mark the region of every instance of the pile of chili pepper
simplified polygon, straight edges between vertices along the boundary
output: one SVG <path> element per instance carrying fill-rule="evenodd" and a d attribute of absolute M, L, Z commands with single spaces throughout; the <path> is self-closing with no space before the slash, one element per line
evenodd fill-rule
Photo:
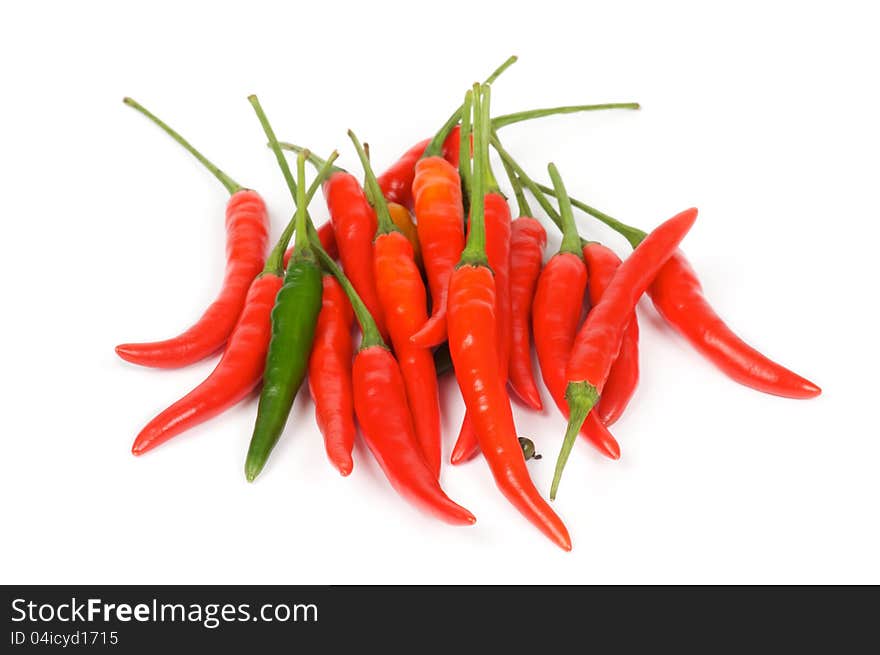
<path fill-rule="evenodd" d="M 159 118 L 129 97 L 124 102 L 146 116 L 192 154 L 230 193 L 225 215 L 227 265 L 219 294 L 194 325 L 168 340 L 117 345 L 118 356 L 134 364 L 163 368 L 183 367 L 220 352 L 218 364 L 203 382 L 150 421 L 136 437 L 131 451 L 138 456 L 261 391 L 244 468 L 248 482 L 259 476 L 278 441 L 293 429 L 286 426 L 294 399 L 306 379 L 328 459 L 344 477 L 353 471 L 352 449 L 359 433 L 398 494 L 421 510 L 451 524 L 472 525 L 476 517 L 447 496 L 440 484 L 443 442 L 438 377 L 454 371 L 466 411 L 450 460 L 456 465 L 482 454 L 500 491 L 519 512 L 562 549 L 572 549 L 568 530 L 530 478 L 526 460 L 540 459 L 534 442 L 517 434 L 512 406 L 540 412 L 544 405 L 532 365 L 533 347 L 545 388 L 569 424 L 561 441 L 549 498 L 555 499 L 566 463 L 579 434 L 611 460 L 620 458 L 620 446 L 609 429 L 627 409 L 639 383 L 638 300 L 647 292 L 662 318 L 728 377 L 755 390 L 790 398 L 811 398 L 821 394 L 818 386 L 767 358 L 738 337 L 713 310 L 679 245 L 696 221 L 697 209 L 687 209 L 644 233 L 568 195 L 561 174 L 552 163 L 548 165 L 549 186 L 534 181 L 502 145 L 498 130 L 513 123 L 563 113 L 640 108 L 635 102 L 545 108 L 492 117 L 491 85 L 517 58 L 511 57 L 482 84 L 475 84 L 433 137 L 416 144 L 384 173 L 373 173 L 367 147 L 349 130 L 364 179 L 336 165 L 337 151 L 324 159 L 305 148 L 278 140 L 256 95 L 248 98 L 292 197 L 293 212 L 268 255 L 269 216 L 260 194 L 235 182 Z M 633 251 L 623 260 L 604 244 L 582 237 L 574 216 L 575 207 L 614 229 L 629 241 Z M 558 252 L 546 254 L 547 232 L 528 204 L 527 190 L 562 235 Z M 498 154 L 516 202 L 516 219 L 492 169 L 490 147 Z M 316 228 L 308 207 L 320 188 L 330 220 Z M 306 163 L 318 171 L 307 183 Z M 297 154 L 293 171 L 285 150 Z"/>

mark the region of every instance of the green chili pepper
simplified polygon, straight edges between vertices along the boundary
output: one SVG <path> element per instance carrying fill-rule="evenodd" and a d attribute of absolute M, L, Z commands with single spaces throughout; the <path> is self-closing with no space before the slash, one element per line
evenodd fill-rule
<path fill-rule="evenodd" d="M 297 200 L 294 251 L 286 270 L 283 284 L 278 293 L 271 315 L 271 334 L 256 421 L 246 460 L 245 471 L 248 481 L 252 481 L 260 473 L 284 428 L 295 397 L 304 379 L 314 338 L 316 324 L 322 301 L 322 274 L 309 242 L 306 224 L 305 155 L 299 154 L 297 161 L 298 184 L 294 182 L 273 131 L 255 96 L 250 96 L 250 100 L 279 160 L 282 171 Z"/>

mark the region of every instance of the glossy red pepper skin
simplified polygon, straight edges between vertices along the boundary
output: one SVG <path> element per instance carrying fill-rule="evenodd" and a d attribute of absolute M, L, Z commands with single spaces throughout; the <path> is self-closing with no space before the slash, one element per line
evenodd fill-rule
<path fill-rule="evenodd" d="M 422 157 L 431 139 L 426 139 L 414 145 L 408 150 L 388 169 L 376 179 L 386 200 L 400 204 L 412 210 L 414 206 L 414 196 L 412 187 L 417 163 Z M 444 142 L 443 149 L 443 157 L 453 165 L 457 166 L 459 149 L 459 126 L 455 126 Z"/>
<path fill-rule="evenodd" d="M 534 298 L 532 316 L 535 345 L 544 383 L 561 413 L 568 419 L 569 410 L 565 395 L 567 383 L 566 367 L 583 310 L 583 299 L 587 287 L 588 273 L 584 261 L 572 253 L 558 253 L 547 262 L 539 278 Z M 595 412 L 590 412 L 579 432 L 605 455 L 613 459 L 620 458 L 620 446 L 598 418 Z"/>
<path fill-rule="evenodd" d="M 243 312 L 227 343 L 224 353 L 214 370 L 204 381 L 189 393 L 159 414 L 146 425 L 137 436 L 132 447 L 132 453 L 139 456 L 184 431 L 210 419 L 236 404 L 250 394 L 259 383 L 263 373 L 270 335 L 270 314 L 283 280 L 279 275 L 264 274 L 253 281 L 248 292 Z"/>
<path fill-rule="evenodd" d="M 442 439 L 438 384 L 432 350 L 413 345 L 410 337 L 427 321 L 427 296 L 422 278 L 414 259 L 414 252 L 410 241 L 401 232 L 393 231 L 378 236 L 374 242 L 374 273 L 380 300 L 394 349 L 404 381 L 408 404 L 412 414 L 416 436 L 429 468 L 437 478 L 440 472 Z"/>
<path fill-rule="evenodd" d="M 265 204 L 257 191 L 241 190 L 234 193 L 227 203 L 225 224 L 227 233 L 226 254 L 226 270 L 220 294 L 194 325 L 178 336 L 157 342 L 123 344 L 116 347 L 116 352 L 122 359 L 139 365 L 163 368 L 177 368 L 197 362 L 221 349 L 234 329 L 243 310 L 251 283 L 262 271 L 265 259 L 269 225 Z"/>
<path fill-rule="evenodd" d="M 636 314 L 634 311 L 624 331 L 619 352 L 611 368 L 602 394 L 594 410 L 602 422 L 608 427 L 618 420 L 625 410 L 636 389 L 639 378 L 639 329 Z M 620 258 L 610 249 L 598 243 L 591 242 L 583 247 L 583 254 L 589 272 L 588 293 L 591 305 L 596 306 L 621 263 Z"/>
<path fill-rule="evenodd" d="M 423 347 L 431 347 L 441 344 L 446 338 L 446 310 L 449 280 L 453 270 L 460 258 L 465 242 L 461 182 L 456 168 L 442 157 L 429 157 L 418 161 L 413 186 L 417 227 L 424 265 L 430 288 L 432 301 L 432 315 L 413 338 L 414 344 Z"/>
<path fill-rule="evenodd" d="M 532 368 L 531 343 L 531 316 L 533 299 L 538 278 L 542 268 L 543 254 L 547 238 L 545 229 L 535 218 L 522 216 L 512 222 L 511 239 L 510 292 L 511 300 L 511 347 L 509 361 L 509 385 L 523 403 L 535 410 L 540 410 L 544 407 L 536 384 Z"/>
<path fill-rule="evenodd" d="M 567 376 L 570 384 L 584 382 L 601 394 L 606 382 L 611 366 L 618 354 L 623 333 L 639 300 L 664 265 L 674 253 L 679 244 L 696 220 L 697 210 L 692 208 L 678 214 L 660 225 L 647 236 L 617 270 L 599 302 L 588 315 L 576 337 L 568 363 Z"/>
<path fill-rule="evenodd" d="M 512 504 L 541 531 L 563 549 L 571 550 L 571 539 L 561 520 L 541 496 L 530 479 L 517 435 L 505 382 L 498 367 L 496 301 L 493 275 L 488 267 L 464 264 L 456 268 L 450 279 L 448 311 L 448 325 L 449 341 L 456 377 L 479 439 L 479 443 L 499 488 Z"/>
<path fill-rule="evenodd" d="M 355 358 L 353 368 L 354 403 L 356 415 L 366 442 L 393 487 L 410 503 L 441 520 L 454 525 L 470 525 L 476 521 L 469 511 L 453 502 L 442 490 L 436 477 L 427 464 L 419 446 L 407 400 L 403 378 L 397 363 L 389 351 L 381 346 L 372 346 L 359 351 Z"/>
<path fill-rule="evenodd" d="M 484 214 L 486 241 L 486 250 L 489 266 L 494 274 L 496 298 L 498 361 L 499 371 L 503 379 L 507 382 L 511 336 L 510 263 L 511 225 L 511 214 L 506 200 L 498 193 L 490 193 L 485 195 Z M 451 458 L 451 463 L 458 464 L 473 458 L 479 451 L 479 444 L 474 427 L 466 412 Z"/>
<path fill-rule="evenodd" d="M 387 334 L 373 274 L 373 240 L 377 227 L 377 220 L 374 209 L 370 205 L 358 180 L 352 175 L 342 170 L 332 174 L 323 186 L 343 270 L 375 320 L 383 339 L 387 339 Z"/>
<path fill-rule="evenodd" d="M 717 314 L 705 298 L 698 277 L 683 254 L 678 250 L 661 269 L 649 290 L 653 303 L 663 318 L 681 334 L 705 357 L 731 378 L 739 383 L 763 392 L 788 398 L 805 399 L 818 396 L 822 391 L 817 385 L 774 362 L 747 344 L 732 331 Z"/>
<path fill-rule="evenodd" d="M 352 368 L 353 348 L 351 331 L 354 314 L 343 289 L 332 275 L 326 273 L 322 279 L 323 288 L 322 305 L 317 322 L 314 341 L 309 361 L 309 389 L 315 404 L 315 415 L 318 426 L 322 433 L 328 458 L 344 477 L 349 475 L 353 469 L 352 454 L 356 433 L 354 413 L 352 382 Z"/>

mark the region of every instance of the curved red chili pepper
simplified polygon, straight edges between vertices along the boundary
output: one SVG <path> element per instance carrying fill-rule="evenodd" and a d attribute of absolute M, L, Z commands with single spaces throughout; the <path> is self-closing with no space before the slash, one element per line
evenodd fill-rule
<path fill-rule="evenodd" d="M 400 204 L 412 210 L 414 206 L 413 182 L 417 163 L 422 157 L 426 148 L 432 139 L 426 139 L 414 145 L 383 173 L 376 178 L 386 200 Z M 450 132 L 443 144 L 443 157 L 453 165 L 458 165 L 459 141 L 459 127 L 455 126 Z"/>
<path fill-rule="evenodd" d="M 280 275 L 264 274 L 254 280 L 250 287 L 242 314 L 228 341 L 224 354 L 208 378 L 189 393 L 152 419 L 137 436 L 132 447 L 132 453 L 139 455 L 163 443 L 172 437 L 221 413 L 247 396 L 259 383 L 263 373 L 270 334 L 270 314 L 283 279 Z"/>
<path fill-rule="evenodd" d="M 397 492 L 411 503 L 442 520 L 455 525 L 472 525 L 476 519 L 469 511 L 454 502 L 443 492 L 436 477 L 427 464 L 419 447 L 407 401 L 403 378 L 397 363 L 386 347 L 372 346 L 359 351 L 355 358 L 353 369 L 354 403 L 356 414 L 367 445 Z"/>
<path fill-rule="evenodd" d="M 716 313 L 705 298 L 698 277 L 683 254 L 679 250 L 669 260 L 660 271 L 648 291 L 660 315 L 681 334 L 705 357 L 732 379 L 744 385 L 766 393 L 797 399 L 813 398 L 821 394 L 821 389 L 815 384 L 768 358 L 747 344 L 732 331 Z"/>
<path fill-rule="evenodd" d="M 553 256 L 544 267 L 539 278 L 533 302 L 532 318 L 535 346 L 543 380 L 555 403 L 564 416 L 568 419 L 569 409 L 565 397 L 567 383 L 566 368 L 583 310 L 583 300 L 587 285 L 588 275 L 586 265 L 579 257 L 569 252 L 562 252 Z M 620 446 L 594 412 L 590 412 L 579 432 L 605 455 L 613 459 L 620 459 Z"/>
<path fill-rule="evenodd" d="M 612 425 L 624 412 L 637 386 L 639 377 L 639 329 L 636 314 L 634 311 L 624 332 L 619 352 L 610 370 L 604 389 L 595 409 L 595 413 L 606 426 Z M 591 306 L 597 304 L 621 262 L 620 258 L 610 249 L 596 242 L 589 242 L 582 249 L 589 273 L 588 290 Z"/>
<path fill-rule="evenodd" d="M 353 468 L 352 453 L 356 432 L 354 417 L 352 382 L 352 369 L 353 347 L 351 333 L 353 311 L 343 289 L 332 275 L 326 273 L 323 277 L 322 307 L 319 314 L 315 332 L 315 337 L 309 361 L 309 389 L 315 404 L 315 415 L 318 426 L 322 433 L 328 458 L 344 477 L 349 475 Z"/>
<path fill-rule="evenodd" d="M 507 201 L 498 193 L 485 194 L 484 216 L 486 239 L 486 250 L 489 266 L 494 273 L 496 294 L 497 339 L 499 362 L 499 371 L 506 384 L 508 373 L 511 333 L 510 265 L 511 216 Z M 459 464 L 472 458 L 479 452 L 479 444 L 475 430 L 466 412 L 451 457 L 451 463 Z"/>
<path fill-rule="evenodd" d="M 373 261 L 372 242 L 378 225 L 375 212 L 369 203 L 357 178 L 344 171 L 337 171 L 330 176 L 323 187 L 343 269 L 375 320 L 383 338 L 388 338 L 373 275 Z"/>
<path fill-rule="evenodd" d="M 567 368 L 567 375 L 570 383 L 584 382 L 593 386 L 600 395 L 608 376 L 608 372 L 618 352 L 622 334 L 640 297 L 644 294 L 663 266 L 675 252 L 676 248 L 695 222 L 698 210 L 691 208 L 680 213 L 664 222 L 649 234 L 617 270 L 600 301 L 588 315 L 577 335 Z"/>
<path fill-rule="evenodd" d="M 619 351 L 623 333 L 639 300 L 663 266 L 667 262 L 696 220 L 698 210 L 691 208 L 664 222 L 649 234 L 644 239 L 628 258 L 621 264 L 599 302 L 587 316 L 575 339 L 566 372 L 568 382 L 566 393 L 570 414 L 568 426 L 556 467 L 550 495 L 554 498 L 577 431 L 603 391 L 611 366 Z"/>
<path fill-rule="evenodd" d="M 511 305 L 511 347 L 509 361 L 509 385 L 520 399 L 529 407 L 540 411 L 543 407 L 541 398 L 534 379 L 532 368 L 531 345 L 531 318 L 533 298 L 538 278 L 542 269 L 543 251 L 546 245 L 546 232 L 540 222 L 531 217 L 521 216 L 512 222 L 510 287 Z"/>
<path fill-rule="evenodd" d="M 472 176 L 465 172 L 472 188 L 470 234 L 459 264 L 450 277 L 447 314 L 448 340 L 456 377 L 469 415 L 478 436 L 479 443 L 499 489 L 524 516 L 562 549 L 571 550 L 571 542 L 568 532 L 561 520 L 541 496 L 530 479 L 518 437 L 506 388 L 506 379 L 499 370 L 498 329 L 494 275 L 488 265 L 484 219 L 484 198 L 488 189 L 484 176 L 488 169 L 489 105 L 490 87 L 475 85 L 474 92 L 469 91 L 464 102 L 463 119 L 466 126 L 473 100 L 475 156 Z"/>
<path fill-rule="evenodd" d="M 456 269 L 450 279 L 448 318 L 449 341 L 456 377 L 479 439 L 479 444 L 500 490 L 516 508 L 548 537 L 565 550 L 571 550 L 570 537 L 563 523 L 542 497 L 531 481 L 517 436 L 509 399 L 497 364 L 496 329 L 494 281 L 491 270 L 482 266 L 463 265 Z"/>
<path fill-rule="evenodd" d="M 648 291 L 659 313 L 701 353 L 732 379 L 744 385 L 769 394 L 801 399 L 816 397 L 822 391 L 817 385 L 774 362 L 744 342 L 723 322 L 702 294 L 701 284 L 682 251 L 676 251 L 659 273 Z M 571 198 L 572 204 L 601 221 L 624 236 L 635 249 L 645 237 L 645 232 L 621 222 L 580 201 Z M 553 190 L 538 184 L 539 191 L 553 194 Z"/>
<path fill-rule="evenodd" d="M 393 231 L 378 236 L 374 243 L 374 266 L 377 289 L 395 352 L 405 384 L 407 398 L 412 415 L 417 438 L 430 470 L 438 477 L 440 472 L 442 439 L 438 385 L 432 350 L 412 345 L 411 336 L 427 319 L 427 297 L 421 275 L 415 263 L 412 245 L 402 233 Z"/>
<path fill-rule="evenodd" d="M 251 283 L 263 268 L 268 237 L 268 219 L 265 205 L 259 194 L 251 190 L 239 190 L 231 196 L 226 208 L 227 256 L 226 272 L 219 295 L 194 325 L 178 336 L 162 341 L 143 343 L 126 343 L 116 347 L 117 354 L 127 361 L 145 366 L 171 368 L 188 365 L 209 356 L 222 348 L 234 328 L 245 305 L 245 300 Z"/>
<path fill-rule="evenodd" d="M 374 174 L 365 150 L 353 132 L 349 130 L 348 134 L 357 152 L 365 173 L 365 185 L 376 212 L 378 225 L 373 247 L 373 265 L 377 291 L 404 382 L 409 408 L 413 418 L 415 432 L 427 464 L 434 474 L 439 478 L 441 455 L 441 437 L 439 393 L 433 354 L 430 349 L 415 346 L 409 338 L 427 321 L 427 296 L 421 274 L 415 260 L 415 252 L 411 242 L 395 223 Z M 408 210 L 399 205 L 395 205 L 405 213 L 406 225 L 410 218 Z"/>
<path fill-rule="evenodd" d="M 442 157 L 428 157 L 417 162 L 413 190 L 419 239 L 422 249 L 422 256 L 431 292 L 432 304 L 432 315 L 425 324 L 412 338 L 414 344 L 421 347 L 430 347 L 440 344 L 446 337 L 446 309 L 449 278 L 460 257 L 465 244 L 461 183 L 457 169 Z"/>

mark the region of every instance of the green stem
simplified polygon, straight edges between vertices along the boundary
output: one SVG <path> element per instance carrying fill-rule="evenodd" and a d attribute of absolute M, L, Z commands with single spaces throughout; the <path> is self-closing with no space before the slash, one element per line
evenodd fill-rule
<path fill-rule="evenodd" d="M 263 273 L 280 275 L 283 270 L 283 257 L 289 242 L 296 228 L 296 212 L 285 227 L 278 241 L 271 251 L 266 263 Z M 308 205 L 323 182 L 329 174 L 332 167 L 332 162 L 336 160 L 338 156 L 338 152 L 334 150 L 310 186 L 306 194 L 306 207 Z"/>
<path fill-rule="evenodd" d="M 448 135 L 454 127 L 462 118 L 465 112 L 463 104 L 455 110 L 432 139 L 424 151 L 423 157 L 439 156 L 442 152 L 442 147 Z M 491 84 L 508 68 L 517 61 L 518 57 L 513 54 L 485 80 L 484 84 Z"/>
<path fill-rule="evenodd" d="M 561 177 L 555 164 L 550 163 L 547 168 L 555 189 L 562 220 L 562 240 L 558 253 L 571 253 L 583 259 L 581 240 L 577 230 L 570 200 L 568 196 Z"/>
<path fill-rule="evenodd" d="M 566 390 L 566 398 L 569 408 L 569 419 L 564 439 L 557 461 L 551 486 L 550 495 L 551 500 L 555 499 L 563 471 L 577 436 L 587 416 L 598 400 L 599 395 L 595 387 L 586 382 L 570 383 Z"/>
<path fill-rule="evenodd" d="M 308 232 L 312 247 L 324 268 L 334 276 L 343 288 L 351 304 L 363 336 L 360 346 L 360 351 L 373 346 L 387 347 L 379 332 L 374 319 L 351 283 L 339 267 L 323 248 L 313 223 L 308 219 Z"/>
<path fill-rule="evenodd" d="M 305 164 L 307 153 L 303 152 L 297 154 L 297 192 L 296 196 L 295 231 L 294 251 L 292 260 L 310 254 L 310 245 L 307 231 L 306 212 L 307 205 L 305 183 Z"/>
<path fill-rule="evenodd" d="M 452 130 L 459 122 L 463 115 L 462 109 L 460 108 L 450 116 L 440 129 L 434 136 L 425 149 L 422 158 L 426 158 L 434 156 L 440 156 L 443 150 L 443 146 L 449 134 Z"/>
<path fill-rule="evenodd" d="M 546 116 L 603 110 L 622 109 L 636 110 L 640 109 L 639 103 L 630 102 L 632 103 L 611 103 L 584 105 L 572 105 L 535 109 L 508 114 L 496 117 L 492 121 L 492 127 L 495 129 L 516 123 Z"/>
<path fill-rule="evenodd" d="M 483 171 L 485 183 L 484 191 L 486 194 L 491 193 L 500 193 L 499 186 L 491 166 L 491 162 L 488 151 L 488 145 L 483 163 L 484 171 Z M 487 134 L 491 134 L 491 122 L 488 118 L 484 123 L 485 128 L 484 129 Z M 485 142 L 488 144 L 488 140 Z"/>
<path fill-rule="evenodd" d="M 391 219 L 386 201 L 373 171 L 365 150 L 352 130 L 348 130 L 348 135 L 355 147 L 365 173 L 365 186 L 368 191 L 367 195 L 370 203 L 375 209 L 377 217 L 377 226 L 376 237 L 399 230 Z"/>
<path fill-rule="evenodd" d="M 471 116 L 473 100 L 473 91 L 469 89 L 465 96 L 465 100 L 463 105 L 462 122 L 460 133 L 459 162 L 459 173 L 464 193 L 464 197 L 468 202 L 472 191 L 471 181 L 471 174 L 472 170 L 470 137 L 472 130 Z"/>
<path fill-rule="evenodd" d="M 637 228 L 626 224 L 585 203 L 574 198 L 570 198 L 572 205 L 591 215 L 607 225 L 627 239 L 633 248 L 635 249 L 648 234 Z M 537 183 L 537 189 L 544 194 L 555 196 L 556 192 L 551 188 Z"/>
<path fill-rule="evenodd" d="M 247 98 L 254 109 L 266 135 L 293 198 L 296 199 L 297 194 L 296 191 L 297 187 L 285 157 L 280 147 L 274 132 L 262 108 L 256 95 L 252 95 Z"/>
<path fill-rule="evenodd" d="M 502 165 L 512 186 L 513 192 L 517 202 L 519 215 L 522 216 L 532 217 L 532 212 L 524 193 L 522 183 L 511 166 L 506 160 L 502 159 Z"/>
<path fill-rule="evenodd" d="M 125 104 L 135 109 L 145 116 L 164 131 L 189 152 L 208 170 L 223 184 L 230 194 L 234 194 L 244 188 L 236 182 L 224 172 L 205 157 L 177 132 L 164 122 L 136 101 L 130 97 L 126 97 L 122 100 Z"/>
<path fill-rule="evenodd" d="M 563 230 L 562 220 L 559 214 L 541 191 L 536 183 L 532 180 L 512 157 L 503 147 L 498 139 L 497 134 L 493 133 L 491 139 L 492 146 L 500 156 L 513 170 L 521 181 L 530 191 L 545 212 L 561 231 Z"/>
<path fill-rule="evenodd" d="M 470 204 L 470 213 L 467 242 L 460 259 L 460 265 L 487 266 L 484 208 L 485 184 L 484 176 L 485 170 L 483 144 L 487 131 L 484 127 L 483 116 L 483 101 L 488 99 L 483 94 L 483 89 L 488 87 L 481 88 L 479 84 L 475 84 L 471 92 L 472 94 L 475 148 L 471 183 Z"/>
<path fill-rule="evenodd" d="M 518 57 L 516 55 L 512 55 L 507 59 L 497 68 L 490 75 L 484 82 L 484 84 L 489 85 L 493 84 L 499 76 L 518 60 Z"/>
<path fill-rule="evenodd" d="M 292 151 L 297 153 L 302 152 L 308 152 L 307 161 L 314 166 L 319 171 L 327 162 L 313 152 L 306 148 L 289 142 L 278 142 L 278 146 L 282 150 Z M 334 165 L 329 169 L 331 175 L 336 172 L 345 172 L 345 169 Z M 269 147 L 272 148 L 271 143 L 268 143 Z"/>

